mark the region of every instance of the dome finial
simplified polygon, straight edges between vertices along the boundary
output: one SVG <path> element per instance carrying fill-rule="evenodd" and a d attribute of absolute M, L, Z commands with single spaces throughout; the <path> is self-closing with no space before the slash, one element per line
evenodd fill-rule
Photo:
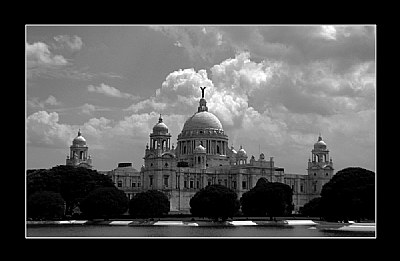
<path fill-rule="evenodd" d="M 80 127 L 78 130 L 78 136 L 81 136 Z"/>
<path fill-rule="evenodd" d="M 160 113 L 159 122 L 160 123 L 163 121 L 162 116 Z"/>
<path fill-rule="evenodd" d="M 323 140 L 322 139 L 321 132 L 319 132 L 318 142 L 319 141 Z"/>

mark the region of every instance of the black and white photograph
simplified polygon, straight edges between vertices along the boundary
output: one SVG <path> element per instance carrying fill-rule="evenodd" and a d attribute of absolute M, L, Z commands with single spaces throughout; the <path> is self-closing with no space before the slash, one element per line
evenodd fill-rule
<path fill-rule="evenodd" d="M 25 24 L 25 239 L 132 239 L 225 239 L 246 239 L 317 238 L 324 239 L 377 239 L 376 148 L 376 36 L 378 28 L 376 24 Z"/>

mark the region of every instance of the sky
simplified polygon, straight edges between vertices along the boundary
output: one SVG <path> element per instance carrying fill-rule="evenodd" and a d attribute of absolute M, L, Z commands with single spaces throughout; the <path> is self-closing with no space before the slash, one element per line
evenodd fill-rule
<path fill-rule="evenodd" d="M 201 94 L 200 86 L 206 86 L 205 97 L 209 111 L 219 118 L 229 139 L 229 147 L 233 146 L 237 150 L 242 146 L 250 158 L 253 154 L 257 160 L 261 151 L 267 159 L 274 157 L 275 165 L 284 168 L 286 173 L 306 174 L 307 162 L 320 133 L 327 145 L 336 171 L 349 167 L 360 167 L 375 171 L 376 147 L 376 27 L 372 25 L 122 25 L 41 25 L 26 25 L 25 40 L 26 157 L 26 169 L 47 168 L 64 164 L 71 144 L 79 129 L 87 142 L 94 169 L 101 170 L 114 170 L 119 162 L 131 162 L 136 169 L 140 169 L 149 136 L 161 113 L 172 137 L 170 142 L 176 145 L 178 136 L 186 120 L 196 112 Z"/>

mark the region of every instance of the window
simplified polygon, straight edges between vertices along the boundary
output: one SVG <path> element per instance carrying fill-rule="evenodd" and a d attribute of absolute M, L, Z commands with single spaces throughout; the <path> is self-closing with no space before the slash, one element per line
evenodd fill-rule
<path fill-rule="evenodd" d="M 232 188 L 235 189 L 236 189 L 236 181 L 232 181 Z"/>
<path fill-rule="evenodd" d="M 153 176 L 149 176 L 149 186 L 153 186 Z"/>
<path fill-rule="evenodd" d="M 132 182 L 132 187 L 136 187 L 136 183 L 134 182 Z"/>
<path fill-rule="evenodd" d="M 183 149 L 183 154 L 186 154 L 186 146 L 184 146 Z"/>
<path fill-rule="evenodd" d="M 165 163 L 165 167 L 168 167 L 168 163 Z"/>
<path fill-rule="evenodd" d="M 314 192 L 318 191 L 317 190 L 317 186 L 318 185 L 314 184 Z"/>
<path fill-rule="evenodd" d="M 247 187 L 247 182 L 246 181 L 242 181 L 242 189 L 246 189 Z"/>
<path fill-rule="evenodd" d="M 200 188 L 200 181 L 198 179 L 196 182 L 196 188 Z"/>
<path fill-rule="evenodd" d="M 122 187 L 122 181 L 118 181 L 117 185 L 118 187 Z"/>
<path fill-rule="evenodd" d="M 187 180 L 184 180 L 184 188 L 188 188 L 187 184 Z"/>
<path fill-rule="evenodd" d="M 328 173 L 326 173 L 326 176 L 328 176 Z"/>
<path fill-rule="evenodd" d="M 208 181 L 208 185 L 211 185 L 212 184 L 212 180 L 210 179 L 208 179 L 207 183 Z"/>
<path fill-rule="evenodd" d="M 316 173 L 314 173 L 314 176 L 316 176 Z"/>
<path fill-rule="evenodd" d="M 221 179 L 218 179 L 218 185 L 221 185 L 222 181 Z"/>
<path fill-rule="evenodd" d="M 137 184 L 137 187 L 141 187 L 141 183 L 139 181 Z"/>
<path fill-rule="evenodd" d="M 167 187 L 168 187 L 168 182 L 169 176 L 164 176 L 164 186 Z"/>
<path fill-rule="evenodd" d="M 291 188 L 293 192 L 294 190 L 294 185 L 291 185 Z"/>
<path fill-rule="evenodd" d="M 220 154 L 220 148 L 218 144 L 217 147 L 217 154 Z"/>
<path fill-rule="evenodd" d="M 192 180 L 190 180 L 190 188 L 194 188 L 194 181 Z"/>
<path fill-rule="evenodd" d="M 303 188 L 304 188 L 302 183 L 300 186 L 300 192 L 303 192 Z"/>

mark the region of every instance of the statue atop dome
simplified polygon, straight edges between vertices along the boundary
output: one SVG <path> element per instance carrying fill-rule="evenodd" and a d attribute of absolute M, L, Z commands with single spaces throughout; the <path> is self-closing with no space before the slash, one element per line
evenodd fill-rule
<path fill-rule="evenodd" d="M 200 88 L 202 92 L 202 99 L 204 99 L 204 89 L 205 91 L 206 87 L 200 87 Z"/>
<path fill-rule="evenodd" d="M 204 90 L 207 88 L 205 87 L 200 87 L 200 88 L 202 92 L 202 98 L 201 98 L 199 103 L 198 112 L 208 111 L 208 107 L 206 105 L 206 100 L 204 98 Z"/>

